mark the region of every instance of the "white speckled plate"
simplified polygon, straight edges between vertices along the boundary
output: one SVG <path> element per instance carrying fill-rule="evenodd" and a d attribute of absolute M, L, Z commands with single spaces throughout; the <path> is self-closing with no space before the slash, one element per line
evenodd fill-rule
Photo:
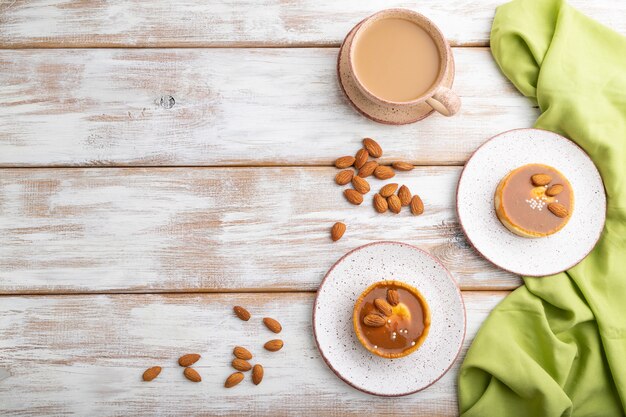
<path fill-rule="evenodd" d="M 552 132 L 538 129 L 518 129 L 505 132 L 492 138 L 480 147 L 466 164 L 459 181 L 457 192 L 457 210 L 460 223 L 469 241 L 482 256 L 499 267 L 521 275 L 534 276 L 552 275 L 570 268 L 580 262 L 594 247 L 604 226 L 606 213 L 606 195 L 601 177 L 593 162 L 582 149 L 570 140 Z M 529 162 L 553 166 L 567 177 L 574 191 L 575 207 L 569 222 L 562 230 L 550 236 L 539 238 L 524 238 L 511 233 L 497 218 L 493 201 L 496 188 L 501 179 L 510 171 Z"/>
<path fill-rule="evenodd" d="M 329 270 L 319 288 L 313 311 L 313 329 L 318 348 L 329 367 L 344 381 L 357 389 L 371 394 L 385 396 L 398 396 L 410 394 L 428 387 L 444 375 L 454 362 L 460 350 L 465 334 L 465 309 L 461 294 L 453 278 L 447 270 L 435 257 L 416 247 L 398 242 L 377 242 L 357 248 L 344 256 Z M 423 294 L 431 310 L 431 329 L 424 343 L 416 352 L 400 359 L 387 359 L 372 354 L 361 345 L 353 331 L 352 315 L 354 304 L 362 292 L 370 285 L 381 280 L 399 280 L 415 287 Z"/>

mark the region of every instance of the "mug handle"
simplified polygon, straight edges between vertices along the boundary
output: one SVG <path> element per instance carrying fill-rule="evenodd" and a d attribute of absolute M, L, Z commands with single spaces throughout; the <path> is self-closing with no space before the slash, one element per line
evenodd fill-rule
<path fill-rule="evenodd" d="M 461 106 L 461 102 L 458 96 L 451 90 L 445 87 L 439 87 L 431 98 L 426 99 L 426 102 L 435 110 L 445 116 L 451 116 L 457 113 Z"/>

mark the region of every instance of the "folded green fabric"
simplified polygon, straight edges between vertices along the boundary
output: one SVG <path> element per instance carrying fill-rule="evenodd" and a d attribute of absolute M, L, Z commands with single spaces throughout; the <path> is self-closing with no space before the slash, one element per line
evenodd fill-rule
<path fill-rule="evenodd" d="M 491 46 L 494 57 L 503 72 L 523 94 L 536 101 L 542 112 L 535 127 L 551 130 L 570 138 L 584 148 L 598 167 L 605 184 L 608 200 L 607 221 L 600 242 L 583 262 L 566 272 L 549 277 L 524 279 L 525 284 L 506 298 L 488 317 L 468 352 L 459 374 L 459 405 L 462 416 L 616 416 L 625 414 L 626 404 L 626 39 L 576 11 L 561 0 L 517 0 L 497 8 L 491 34 Z"/>

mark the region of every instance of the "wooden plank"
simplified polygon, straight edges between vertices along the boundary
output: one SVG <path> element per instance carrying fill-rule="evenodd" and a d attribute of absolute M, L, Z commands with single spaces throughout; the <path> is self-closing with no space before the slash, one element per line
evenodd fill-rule
<path fill-rule="evenodd" d="M 461 169 L 457 167 L 425 167 L 397 175 L 395 179 L 421 195 L 426 205 L 426 214 L 415 218 L 407 209 L 399 215 L 379 215 L 373 210 L 371 192 L 361 207 L 352 206 L 343 197 L 342 188 L 332 182 L 337 170 L 329 167 L 281 168 L 115 168 L 0 169 L 0 293 L 51 292 L 285 290 L 315 290 L 328 268 L 347 251 L 375 240 L 395 240 L 415 244 L 438 256 L 452 272 L 464 289 L 510 289 L 519 285 L 519 278 L 492 266 L 477 255 L 468 245 L 457 223 L 455 209 L 455 188 Z M 334 244 L 329 237 L 330 227 L 337 221 L 344 221 L 349 227 L 343 239 Z M 384 182 L 372 178 L 371 190 L 378 190 Z"/>
<path fill-rule="evenodd" d="M 348 386 L 336 377 L 321 359 L 312 335 L 311 320 L 313 294 L 304 293 L 276 294 L 70 296 L 38 297 L 3 297 L 0 306 L 0 403 L 5 416 L 54 415 L 131 415 L 135 416 L 206 415 L 313 415 L 334 416 L 381 415 L 414 416 L 452 416 L 457 414 L 455 381 L 461 358 L 442 379 L 424 391 L 392 401 L 362 393 Z M 260 386 L 253 386 L 248 376 L 240 385 L 230 390 L 223 388 L 223 381 L 231 372 L 232 348 L 237 345 L 247 346 L 265 368 L 265 377 Z M 508 293 L 504 292 L 464 292 L 467 311 L 467 335 L 461 359 L 489 311 Z M 259 324 L 262 316 L 276 317 L 282 322 L 284 331 L 279 335 L 285 342 L 285 347 L 277 353 L 266 352 L 261 347 L 265 341 L 277 337 Z M 202 375 L 203 381 L 197 385 L 185 380 L 176 361 L 179 356 L 190 352 L 200 353 L 202 357 L 195 367 Z M 161 375 L 150 383 L 141 382 L 141 374 L 145 368 L 159 364 L 164 368 Z M 231 308 L 237 304 L 247 306 L 254 316 L 249 322 L 242 322 L 233 315 Z"/>
<path fill-rule="evenodd" d="M 355 0 L 328 2 L 305 0 L 296 2 L 276 0 L 253 1 L 249 0 L 219 0 L 208 3 L 201 0 L 187 0 L 183 2 L 157 1 L 86 1 L 52 0 L 44 2 L 5 0 L 0 5 L 0 48 L 97 47 L 191 47 L 226 46 L 337 46 L 352 26 L 370 14 L 383 8 L 402 7 L 416 10 L 432 19 L 454 45 L 488 45 L 491 23 L 496 7 L 504 2 L 500 0 L 463 0 L 442 2 L 438 0 L 405 1 Z M 621 32 L 626 32 L 626 23 L 623 17 L 626 12 L 626 6 L 623 2 L 608 0 L 570 0 L 569 2 L 586 14 Z"/>
<path fill-rule="evenodd" d="M 339 88 L 335 70 L 337 49 L 105 50 L 50 50 L 0 51 L 0 104 L 0 166 L 121 165 L 330 165 L 337 156 L 356 152 L 363 137 L 370 136 L 380 140 L 385 149 L 387 161 L 402 157 L 420 164 L 462 164 L 476 147 L 492 136 L 508 129 L 531 126 L 539 112 L 500 74 L 487 49 L 466 48 L 455 50 L 458 70 L 455 87 L 464 102 L 460 115 L 449 119 L 436 115 L 418 123 L 402 127 L 382 125 L 366 119 L 351 108 Z M 175 99 L 171 109 L 169 96 Z"/>

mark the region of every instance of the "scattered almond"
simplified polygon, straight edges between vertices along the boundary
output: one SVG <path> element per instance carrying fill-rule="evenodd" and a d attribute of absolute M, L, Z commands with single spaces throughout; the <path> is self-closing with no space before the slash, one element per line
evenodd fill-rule
<path fill-rule="evenodd" d="M 388 208 L 388 204 L 386 199 L 379 194 L 375 194 L 373 199 L 374 203 L 375 210 L 380 213 L 382 213 L 386 212 Z"/>
<path fill-rule="evenodd" d="M 347 200 L 352 204 L 356 205 L 360 205 L 363 201 L 363 197 L 362 194 L 352 189 L 347 189 L 345 190 L 344 191 L 344 195 Z"/>
<path fill-rule="evenodd" d="M 255 364 L 253 368 L 252 369 L 252 378 L 253 382 L 256 386 L 260 384 L 262 380 L 264 375 L 264 370 L 261 364 Z"/>
<path fill-rule="evenodd" d="M 390 305 L 395 306 L 399 304 L 399 293 L 394 289 L 388 289 L 387 292 L 387 300 Z"/>
<path fill-rule="evenodd" d="M 549 196 L 555 196 L 559 194 L 563 191 L 564 187 L 560 184 L 554 184 L 547 189 L 545 193 Z"/>
<path fill-rule="evenodd" d="M 550 176 L 546 174 L 536 174 L 531 176 L 531 181 L 535 186 L 543 186 L 549 184 L 552 180 Z"/>
<path fill-rule="evenodd" d="M 410 205 L 410 207 L 412 214 L 417 215 L 421 215 L 424 211 L 424 206 L 423 202 L 419 196 L 418 195 L 414 195 L 411 200 Z"/>
<path fill-rule="evenodd" d="M 340 222 L 336 222 L 331 229 L 331 239 L 334 241 L 338 241 L 344 234 L 346 230 L 346 226 L 344 223 Z"/>
<path fill-rule="evenodd" d="M 245 372 L 250 370 L 252 367 L 248 361 L 242 359 L 236 358 L 232 360 L 232 364 L 233 368 L 239 371 Z"/>
<path fill-rule="evenodd" d="M 384 326 L 387 320 L 385 318 L 378 314 L 369 314 L 364 317 L 363 321 L 366 326 L 373 327 L 379 327 Z"/>
<path fill-rule="evenodd" d="M 335 162 L 335 166 L 340 169 L 341 169 L 347 168 L 353 165 L 355 161 L 355 157 L 351 156 L 345 156 L 338 158 Z"/>
<path fill-rule="evenodd" d="M 563 205 L 559 203 L 551 203 L 547 205 L 550 212 L 551 212 L 558 217 L 563 218 L 567 217 L 568 216 L 568 212 L 567 208 Z"/>
<path fill-rule="evenodd" d="M 263 317 L 263 322 L 268 329 L 275 333 L 279 333 L 281 332 L 282 328 L 281 324 L 276 320 L 272 318 L 266 317 L 264 319 Z M 345 229 L 345 224 L 344 226 L 344 231 Z M 339 223 L 342 224 L 344 223 Z"/>
<path fill-rule="evenodd" d="M 380 165 L 375 169 L 374 173 L 375 177 L 382 180 L 386 180 L 391 178 L 395 176 L 395 173 L 391 167 L 387 166 Z"/>
<path fill-rule="evenodd" d="M 386 316 L 391 316 L 393 311 L 392 306 L 385 300 L 381 298 L 378 298 L 374 300 L 374 304 L 378 310 Z"/>
<path fill-rule="evenodd" d="M 386 198 L 390 196 L 395 193 L 396 189 L 398 188 L 398 184 L 394 183 L 389 183 L 382 187 L 380 191 L 380 195 Z"/>
<path fill-rule="evenodd" d="M 235 313 L 240 319 L 244 321 L 248 321 L 251 317 L 251 314 L 244 308 L 240 306 L 234 306 L 233 309 Z"/>
<path fill-rule="evenodd" d="M 404 185 L 402 185 L 399 190 L 397 194 L 400 200 L 402 206 L 407 206 L 410 204 L 412 196 L 410 190 Z"/>
<path fill-rule="evenodd" d="M 162 369 L 160 366 L 154 366 L 145 370 L 142 376 L 143 380 L 148 382 L 154 380 L 160 373 Z"/>
<path fill-rule="evenodd" d="M 184 369 L 184 376 L 189 380 L 193 382 L 201 382 L 202 379 L 200 375 L 195 369 L 188 367 Z"/>
<path fill-rule="evenodd" d="M 236 372 L 232 374 L 226 379 L 224 386 L 227 388 L 231 388 L 235 386 L 241 382 L 244 378 L 244 374 L 240 372 Z"/>
<path fill-rule="evenodd" d="M 409 171 L 414 169 L 414 167 L 412 164 L 405 162 L 398 161 L 392 163 L 392 166 L 395 170 L 400 171 Z"/>
<path fill-rule="evenodd" d="M 234 356 L 239 359 L 248 360 L 252 359 L 253 356 L 250 351 L 245 348 L 240 346 L 236 346 L 233 351 Z"/>
<path fill-rule="evenodd" d="M 352 179 L 354 175 L 354 171 L 350 169 L 345 170 L 341 171 L 335 175 L 335 182 L 339 185 L 345 185 L 349 183 Z"/>
<path fill-rule="evenodd" d="M 364 178 L 369 176 L 373 174 L 376 169 L 379 165 L 376 161 L 368 161 L 360 168 L 357 175 L 360 177 Z"/>
<path fill-rule="evenodd" d="M 369 157 L 369 153 L 366 149 L 362 148 L 356 153 L 355 158 L 354 166 L 356 169 L 360 169 L 367 161 Z"/>
<path fill-rule="evenodd" d="M 284 345 L 282 340 L 278 339 L 274 339 L 269 341 L 265 343 L 264 348 L 269 351 L 274 352 L 278 351 L 278 350 L 282 349 L 283 345 Z"/>
<path fill-rule="evenodd" d="M 182 356 L 181 356 L 178 360 L 179 365 L 183 367 L 188 367 L 192 365 L 199 360 L 201 356 L 198 354 L 186 354 Z"/>
<path fill-rule="evenodd" d="M 366 138 L 364 139 L 363 140 L 363 144 L 365 148 L 368 152 L 371 157 L 377 158 L 381 157 L 383 153 L 383 151 L 380 145 L 374 140 L 370 138 Z"/>
<path fill-rule="evenodd" d="M 396 214 L 400 213 L 402 205 L 400 200 L 398 196 L 394 195 L 392 195 L 387 198 L 387 202 L 389 207 L 389 210 Z"/>
<path fill-rule="evenodd" d="M 356 176 L 352 178 L 352 182 L 353 188 L 357 191 L 362 194 L 367 194 L 370 190 L 370 186 L 368 182 L 363 178 L 358 176 Z"/>

